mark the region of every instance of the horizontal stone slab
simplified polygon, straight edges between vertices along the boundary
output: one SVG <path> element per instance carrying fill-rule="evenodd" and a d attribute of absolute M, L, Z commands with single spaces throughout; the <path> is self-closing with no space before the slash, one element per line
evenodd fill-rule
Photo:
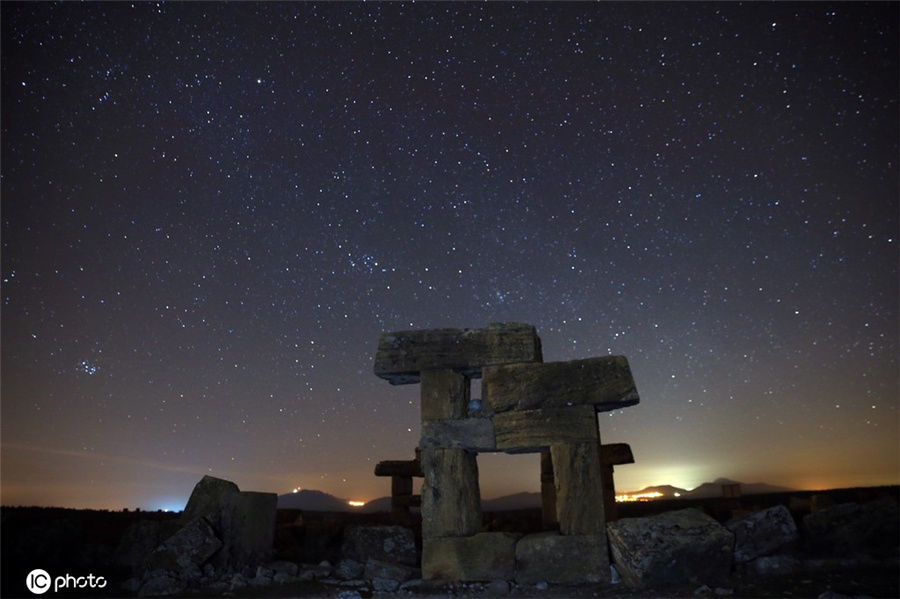
<path fill-rule="evenodd" d="M 422 433 L 419 445 L 421 449 L 455 447 L 478 451 L 493 451 L 497 450 L 493 422 L 488 418 L 475 418 L 444 420 L 434 420 L 422 422 Z"/>
<path fill-rule="evenodd" d="M 601 462 L 605 465 L 618 465 L 634 463 L 634 458 L 629 444 L 623 443 L 616 443 L 614 444 L 605 444 L 601 445 L 600 450 Z"/>
<path fill-rule="evenodd" d="M 630 406 L 640 402 L 627 359 L 622 356 L 609 356 L 564 362 L 494 365 L 484 368 L 482 384 L 484 395 L 494 412 L 499 412 L 589 404 L 595 406 L 597 411 L 607 411 Z"/>
<path fill-rule="evenodd" d="M 422 563 L 422 575 L 424 579 L 438 581 L 471 581 L 512 580 L 515 574 L 515 550 L 516 542 L 521 535 L 501 532 L 478 533 L 468 537 L 448 537 L 423 540 Z"/>
<path fill-rule="evenodd" d="M 605 534 L 581 535 L 562 535 L 555 532 L 545 532 L 523 536 L 516 545 L 516 582 L 523 586 L 542 582 L 554 584 L 577 584 L 610 582 L 609 556 Z"/>
<path fill-rule="evenodd" d="M 385 333 L 380 336 L 374 364 L 374 374 L 394 384 L 419 383 L 419 373 L 425 370 L 440 369 L 453 369 L 470 377 L 479 378 L 484 366 L 524 362 L 540 362 L 542 358 L 540 339 L 532 325 L 517 323 L 492 323 L 485 329 L 436 329 L 404 331 Z"/>
<path fill-rule="evenodd" d="M 423 477 L 423 475 L 420 464 L 418 460 L 386 460 L 378 463 L 375 468 L 374 472 L 375 476 L 398 476 Z"/>
<path fill-rule="evenodd" d="M 497 449 L 501 451 L 530 451 L 546 449 L 555 444 L 588 442 L 599 443 L 599 431 L 594 408 L 590 404 L 571 407 L 513 411 L 494 414 L 493 418 Z"/>

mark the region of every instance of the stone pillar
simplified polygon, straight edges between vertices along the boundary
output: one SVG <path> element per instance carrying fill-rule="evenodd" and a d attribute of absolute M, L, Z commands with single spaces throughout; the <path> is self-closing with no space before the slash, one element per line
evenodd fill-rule
<path fill-rule="evenodd" d="M 555 478 L 557 513 L 561 534 L 568 535 L 605 534 L 604 506 L 599 449 L 599 444 L 595 442 L 557 444 L 551 445 L 551 453 Z"/>
<path fill-rule="evenodd" d="M 542 524 L 543 528 L 549 530 L 558 528 L 558 523 L 556 511 L 556 492 L 554 478 L 554 472 L 551 454 L 548 450 L 540 453 L 541 459 L 541 473 L 540 477 L 541 485 L 542 507 Z"/>
<path fill-rule="evenodd" d="M 614 466 L 618 465 L 634 463 L 634 458 L 630 446 L 624 443 L 600 445 L 600 452 L 602 468 L 601 470 L 604 500 L 605 517 L 607 522 L 618 520 L 618 512 L 615 498 L 614 473 Z"/>
<path fill-rule="evenodd" d="M 404 523 L 410 521 L 410 516 L 409 507 L 412 499 L 413 481 L 411 476 L 398 476 L 396 475 L 391 477 L 391 512 L 393 521 Z"/>
<path fill-rule="evenodd" d="M 470 399 L 470 380 L 465 376 L 449 369 L 424 370 L 420 373 L 421 381 L 420 392 L 421 406 L 421 421 L 460 419 L 465 417 L 468 403 Z"/>
<path fill-rule="evenodd" d="M 480 531 L 482 523 L 477 463 L 475 454 L 461 448 L 436 448 L 421 450 L 421 464 L 424 476 L 424 481 L 421 494 L 422 526 L 423 539 L 443 537 L 470 536 Z"/>

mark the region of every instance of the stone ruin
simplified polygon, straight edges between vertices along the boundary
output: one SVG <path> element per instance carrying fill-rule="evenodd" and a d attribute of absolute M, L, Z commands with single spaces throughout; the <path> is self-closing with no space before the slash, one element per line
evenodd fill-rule
<path fill-rule="evenodd" d="M 540 340 L 533 326 L 519 323 L 493 323 L 482 329 L 440 329 L 393 332 L 380 335 L 373 373 L 394 385 L 420 383 L 422 432 L 416 460 L 381 462 L 375 474 L 392 477 L 393 514 L 401 517 L 411 505 L 421 504 L 423 545 L 421 565 L 423 579 L 445 581 L 514 580 L 524 584 L 542 581 L 554 583 L 609 582 L 610 576 L 606 521 L 615 508 L 612 480 L 613 465 L 634 462 L 627 444 L 601 445 L 596 413 L 635 405 L 639 400 L 627 360 L 619 355 L 544 364 Z M 477 455 L 481 452 L 541 453 L 541 482 L 544 524 L 556 529 L 527 535 L 482 531 Z M 470 380 L 481 377 L 484 399 L 470 397 Z M 412 493 L 412 476 L 424 477 L 420 503 Z"/>

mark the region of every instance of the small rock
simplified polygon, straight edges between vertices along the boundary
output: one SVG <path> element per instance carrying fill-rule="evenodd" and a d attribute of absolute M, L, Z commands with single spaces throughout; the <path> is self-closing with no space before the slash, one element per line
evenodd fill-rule
<path fill-rule="evenodd" d="M 617 569 L 615 565 L 611 563 L 610 568 L 610 583 L 614 585 L 621 583 L 621 578 Z"/>
<path fill-rule="evenodd" d="M 548 583 L 543 581 L 539 582 L 535 584 L 535 589 L 543 591 L 548 589 Z"/>
<path fill-rule="evenodd" d="M 504 580 L 493 580 L 485 588 L 487 593 L 492 596 L 504 596 L 508 595 L 510 591 L 510 587 L 508 582 Z"/>
<path fill-rule="evenodd" d="M 230 590 L 239 589 L 248 586 L 248 581 L 246 577 L 239 573 L 232 575 L 230 582 Z"/>
<path fill-rule="evenodd" d="M 717 596 L 730 596 L 734 593 L 733 589 L 727 588 L 716 587 L 714 591 Z"/>
<path fill-rule="evenodd" d="M 272 578 L 275 574 L 274 570 L 271 569 L 264 566 L 258 566 L 255 574 L 255 578 L 261 578 L 259 577 L 268 578 Z"/>
<path fill-rule="evenodd" d="M 387 578 L 374 578 L 372 581 L 373 590 L 377 592 L 395 592 L 399 587 L 400 583 L 398 580 Z"/>
<path fill-rule="evenodd" d="M 702 595 L 707 595 L 712 589 L 708 585 L 704 584 L 695 589 L 692 594 L 696 596 Z"/>
<path fill-rule="evenodd" d="M 772 556 L 762 556 L 748 563 L 748 567 L 755 573 L 761 575 L 776 575 L 791 574 L 796 572 L 801 568 L 801 564 L 799 560 L 793 557 L 785 555 L 776 555 Z"/>
<path fill-rule="evenodd" d="M 354 590 L 343 590 L 336 595 L 336 599 L 362 599 L 360 593 Z"/>
<path fill-rule="evenodd" d="M 334 573 L 339 578 L 346 580 L 360 578 L 363 574 L 365 567 L 363 564 L 355 560 L 345 558 L 339 561 Z"/>
<path fill-rule="evenodd" d="M 151 575 L 140 588 L 138 595 L 142 597 L 166 596 L 179 593 L 184 590 L 187 586 L 185 582 L 175 577 L 169 572 L 156 570 L 158 571 L 151 572 Z"/>

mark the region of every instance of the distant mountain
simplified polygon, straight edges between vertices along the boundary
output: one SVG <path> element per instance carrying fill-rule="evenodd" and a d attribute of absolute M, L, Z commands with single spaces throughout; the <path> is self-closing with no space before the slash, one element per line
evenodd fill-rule
<path fill-rule="evenodd" d="M 653 486 L 647 487 L 639 491 L 629 493 L 630 495 L 647 494 L 657 492 L 662 494 L 663 498 L 669 499 L 681 496 L 684 496 L 689 492 L 683 489 L 669 485 L 659 485 L 657 486 Z"/>
<path fill-rule="evenodd" d="M 687 490 L 668 485 L 652 486 L 629 494 L 633 495 L 654 492 L 661 492 L 664 498 L 701 498 L 722 497 L 722 485 L 735 484 L 741 485 L 741 495 L 752 495 L 770 493 L 790 492 L 794 489 L 772 485 L 765 483 L 744 483 L 725 478 L 718 478 L 711 482 L 704 483 L 691 490 Z"/>
<path fill-rule="evenodd" d="M 346 500 L 340 499 L 324 492 L 313 490 L 299 490 L 301 491 L 280 495 L 278 496 L 277 505 L 277 509 L 298 509 L 310 511 L 326 511 L 330 512 L 347 511 L 351 509 Z"/>
<path fill-rule="evenodd" d="M 542 504 L 541 494 L 534 492 L 522 492 L 489 500 L 482 500 L 481 505 L 483 511 L 504 511 L 536 508 L 540 508 Z"/>
<path fill-rule="evenodd" d="M 357 511 L 365 513 L 391 512 L 391 497 L 382 497 L 380 498 L 374 499 L 368 502 L 363 506 L 353 511 Z"/>

